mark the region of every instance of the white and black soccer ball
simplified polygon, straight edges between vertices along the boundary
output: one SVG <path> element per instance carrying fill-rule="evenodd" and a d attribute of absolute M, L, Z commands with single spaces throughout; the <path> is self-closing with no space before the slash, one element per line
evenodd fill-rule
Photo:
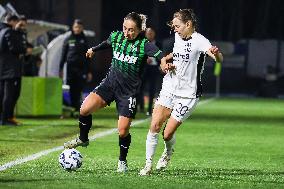
<path fill-rule="evenodd" d="M 68 171 L 72 171 L 77 169 L 81 167 L 82 165 L 82 160 L 83 158 L 79 151 L 75 149 L 66 149 L 60 154 L 59 158 L 59 162 L 63 169 L 64 169 Z"/>

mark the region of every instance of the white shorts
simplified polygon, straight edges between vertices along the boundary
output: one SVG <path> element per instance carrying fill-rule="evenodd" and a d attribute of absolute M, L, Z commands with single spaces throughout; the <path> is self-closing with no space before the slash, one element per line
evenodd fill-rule
<path fill-rule="evenodd" d="M 166 92 L 167 91 L 161 91 L 160 94 L 155 103 L 155 105 L 159 105 L 172 109 L 171 116 L 172 117 L 179 122 L 183 122 L 185 120 L 190 116 L 192 112 L 195 108 L 199 100 L 199 98 L 189 98 L 177 96 Z"/>

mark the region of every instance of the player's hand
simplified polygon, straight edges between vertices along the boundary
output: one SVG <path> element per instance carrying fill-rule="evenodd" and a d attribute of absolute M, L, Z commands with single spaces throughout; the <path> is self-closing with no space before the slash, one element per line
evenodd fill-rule
<path fill-rule="evenodd" d="M 147 64 L 149 64 L 150 65 L 153 61 L 149 56 L 147 59 Z"/>
<path fill-rule="evenodd" d="M 173 71 L 177 68 L 176 67 L 173 63 L 167 63 L 167 58 L 165 57 L 161 59 L 161 63 L 160 66 L 161 70 L 165 73 L 167 73 L 171 71 Z"/>
<path fill-rule="evenodd" d="M 218 48 L 219 47 L 214 46 L 213 46 L 208 50 L 214 55 L 220 54 L 218 53 L 220 52 Z"/>
<path fill-rule="evenodd" d="M 95 53 L 92 49 L 93 48 L 89 48 L 86 53 L 86 57 L 88 58 L 92 58 L 93 57 Z"/>
<path fill-rule="evenodd" d="M 172 63 L 168 63 L 167 62 L 165 70 L 167 74 L 169 72 L 174 72 L 176 70 L 176 66 Z"/>

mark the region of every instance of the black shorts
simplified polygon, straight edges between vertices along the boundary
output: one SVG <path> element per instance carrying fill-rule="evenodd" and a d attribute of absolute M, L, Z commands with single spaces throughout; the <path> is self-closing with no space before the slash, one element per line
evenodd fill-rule
<path fill-rule="evenodd" d="M 118 83 L 116 79 L 112 79 L 108 77 L 106 77 L 100 84 L 100 85 L 96 87 L 93 91 L 93 92 L 97 94 L 109 105 L 110 105 L 110 103 L 114 101 L 116 102 L 116 106 L 119 116 L 122 116 L 130 118 L 135 118 L 136 112 L 136 99 L 137 95 L 136 91 L 138 91 L 135 89 L 130 92 L 126 90 Z"/>

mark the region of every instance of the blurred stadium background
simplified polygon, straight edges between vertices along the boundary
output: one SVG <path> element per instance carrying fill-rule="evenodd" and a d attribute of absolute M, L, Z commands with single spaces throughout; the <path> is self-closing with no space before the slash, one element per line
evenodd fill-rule
<path fill-rule="evenodd" d="M 68 30 L 69 26 L 75 18 L 81 18 L 84 22 L 86 29 L 90 31 L 88 36 L 93 44 L 96 44 L 104 39 L 106 39 L 110 32 L 117 29 L 121 29 L 122 20 L 126 13 L 133 11 L 141 12 L 148 15 L 148 25 L 154 27 L 157 31 L 157 38 L 162 44 L 165 51 L 169 51 L 171 39 L 171 35 L 165 23 L 170 20 L 173 12 L 179 9 L 189 7 L 194 9 L 199 19 L 199 31 L 207 37 L 214 44 L 220 47 L 224 55 L 224 62 L 222 68 L 222 73 L 217 81 L 214 75 L 214 64 L 207 62 L 203 76 L 205 93 L 213 95 L 216 91 L 216 82 L 220 82 L 220 95 L 237 95 L 271 97 L 283 97 L 284 91 L 284 31 L 283 27 L 284 19 L 284 3 L 280 0 L 263 0 L 259 1 L 255 0 L 248 1 L 242 0 L 238 0 L 231 2 L 223 0 L 169 0 L 165 1 L 151 0 L 137 0 L 133 1 L 129 0 L 118 1 L 104 0 L 62 0 L 58 1 L 52 0 L 27 0 L 23 1 L 15 0 L 2 0 L 1 4 L 11 3 L 18 13 L 26 15 L 30 21 L 29 30 L 29 38 L 37 45 L 42 44 L 45 48 L 52 39 Z M 97 53 L 93 70 L 95 76 L 93 82 L 88 85 L 91 90 L 104 77 L 109 66 L 111 55 L 108 51 Z M 48 74 L 43 70 L 48 67 L 43 64 L 41 75 L 53 76 L 57 71 Z M 50 58 L 50 62 L 56 61 L 57 57 L 51 53 Z"/>

